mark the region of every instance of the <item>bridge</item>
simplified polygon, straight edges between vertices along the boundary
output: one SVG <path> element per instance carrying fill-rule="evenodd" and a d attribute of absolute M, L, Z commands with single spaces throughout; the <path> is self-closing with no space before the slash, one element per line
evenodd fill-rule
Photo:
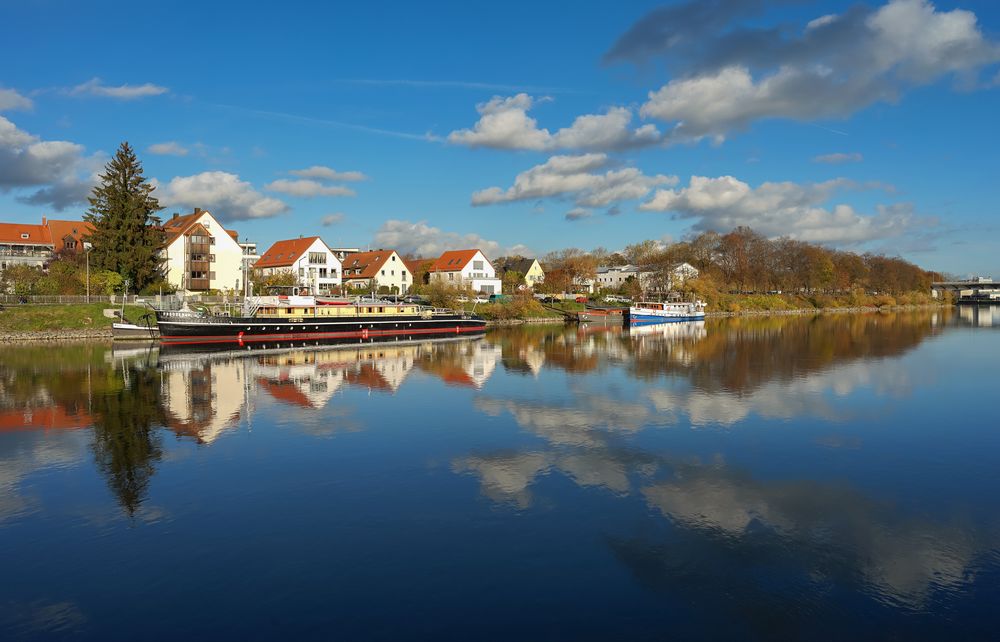
<path fill-rule="evenodd" d="M 1000 292 L 1000 282 L 994 282 L 991 278 L 985 277 L 976 277 L 966 280 L 934 282 L 931 286 L 931 291 L 932 297 L 936 298 L 940 297 L 940 293 L 947 291 L 952 292 L 956 297 L 964 294 L 969 295 L 977 293 L 983 293 Z"/>

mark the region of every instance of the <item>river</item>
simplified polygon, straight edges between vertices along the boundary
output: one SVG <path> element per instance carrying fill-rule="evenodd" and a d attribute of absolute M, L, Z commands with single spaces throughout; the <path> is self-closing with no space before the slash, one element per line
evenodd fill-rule
<path fill-rule="evenodd" d="M 198 352 L 96 343 L 0 347 L 0 640 L 557 640 L 996 639 L 1000 590 L 1000 427 L 997 414 L 1000 316 L 988 308 L 895 313 L 719 319 L 641 329 L 542 326 L 492 330 L 481 340 Z"/>

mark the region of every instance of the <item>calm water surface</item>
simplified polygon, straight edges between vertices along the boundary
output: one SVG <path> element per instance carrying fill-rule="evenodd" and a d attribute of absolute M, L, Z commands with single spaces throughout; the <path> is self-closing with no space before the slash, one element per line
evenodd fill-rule
<path fill-rule="evenodd" d="M 341 640 L 997 639 L 1000 597 L 1000 311 L 964 311 L 713 320 L 704 324 L 663 326 L 632 335 L 619 329 L 543 327 L 496 331 L 477 341 L 206 353 L 83 344 L 0 349 L 0 638 L 123 640 Z"/>

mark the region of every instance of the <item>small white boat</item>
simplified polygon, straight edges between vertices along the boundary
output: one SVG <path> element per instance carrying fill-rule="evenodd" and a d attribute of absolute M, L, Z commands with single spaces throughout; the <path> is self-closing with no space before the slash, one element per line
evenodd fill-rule
<path fill-rule="evenodd" d="M 705 304 L 700 301 L 690 302 L 664 303 L 660 302 L 637 302 L 630 307 L 628 313 L 628 325 L 633 326 L 657 324 L 675 322 L 704 320 L 705 316 Z"/>
<path fill-rule="evenodd" d="M 112 325 L 112 338 L 116 340 L 154 340 L 159 338 L 159 331 L 156 325 L 148 326 L 125 322 L 114 322 Z"/>

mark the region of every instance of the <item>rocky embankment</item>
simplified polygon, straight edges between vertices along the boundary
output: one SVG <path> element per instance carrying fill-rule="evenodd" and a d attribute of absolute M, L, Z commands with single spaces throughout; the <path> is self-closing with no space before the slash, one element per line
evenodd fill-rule
<path fill-rule="evenodd" d="M 37 341 L 57 341 L 91 339 L 111 339 L 112 335 L 111 328 L 95 328 L 80 330 L 59 330 L 4 332 L 0 332 L 0 343 L 9 344 L 14 344 Z"/>

